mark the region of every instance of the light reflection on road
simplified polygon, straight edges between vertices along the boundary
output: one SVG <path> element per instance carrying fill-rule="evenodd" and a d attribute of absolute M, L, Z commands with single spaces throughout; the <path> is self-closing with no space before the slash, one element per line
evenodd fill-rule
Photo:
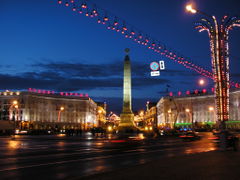
<path fill-rule="evenodd" d="M 19 148 L 20 148 L 20 142 L 18 141 L 13 140 L 9 140 L 8 145 L 8 149 L 11 150 L 15 150 Z"/>
<path fill-rule="evenodd" d="M 212 141 L 208 139 L 212 139 L 210 138 L 213 137 L 212 133 L 201 133 L 201 140 L 197 141 L 191 143 L 191 147 L 186 148 L 185 152 L 183 153 L 188 154 L 192 154 L 196 153 L 207 152 L 217 150 L 217 148 L 216 144 Z"/>
<path fill-rule="evenodd" d="M 18 179 L 21 174 L 27 177 L 32 173 L 37 173 L 40 177 L 45 178 L 45 174 L 49 175 L 49 178 L 66 179 L 69 177 L 73 177 L 76 175 L 85 175 L 102 172 L 109 170 L 118 169 L 122 167 L 127 167 L 133 165 L 142 164 L 151 161 L 153 161 L 160 157 L 168 157 L 212 151 L 216 150 L 216 146 L 210 138 L 214 136 L 210 133 L 200 133 L 202 136 L 201 140 L 185 142 L 178 138 L 163 138 L 151 140 L 130 140 L 106 139 L 88 140 L 88 138 L 93 138 L 89 133 L 85 140 L 72 137 L 63 137 L 59 138 L 49 137 L 40 138 L 36 137 L 31 137 L 25 139 L 20 137 L 13 139 L 9 138 L 3 139 L 0 143 L 1 158 L 0 165 L 1 172 L 5 172 L 6 177 L 9 175 L 8 172 L 12 173 L 13 179 Z"/>
<path fill-rule="evenodd" d="M 7 146 L 8 150 L 12 151 L 21 149 L 25 149 L 29 148 L 29 144 L 23 141 L 18 140 L 14 139 L 10 139 L 7 143 Z"/>

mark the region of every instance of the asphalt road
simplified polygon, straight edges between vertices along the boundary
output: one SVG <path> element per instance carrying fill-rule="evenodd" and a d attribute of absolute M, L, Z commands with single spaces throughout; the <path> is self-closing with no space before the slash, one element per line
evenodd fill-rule
<path fill-rule="evenodd" d="M 52 136 L 18 136 L 14 138 L 0 138 L 0 180 L 11 179 L 12 180 L 23 179 L 80 179 L 87 176 L 98 173 L 115 170 L 125 167 L 141 164 L 155 160 L 162 157 L 167 157 L 198 153 L 216 150 L 215 144 L 209 139 L 213 135 L 210 133 L 202 133 L 202 136 L 201 140 L 188 142 L 184 142 L 180 139 L 175 137 L 164 137 L 157 139 L 149 139 L 145 140 L 135 139 L 130 140 L 118 139 L 114 139 L 92 138 L 90 135 L 84 138 L 76 137 Z"/>

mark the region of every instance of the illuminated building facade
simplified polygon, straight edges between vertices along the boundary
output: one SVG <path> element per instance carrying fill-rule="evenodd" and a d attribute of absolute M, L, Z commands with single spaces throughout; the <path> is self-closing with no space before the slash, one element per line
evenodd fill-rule
<path fill-rule="evenodd" d="M 90 98 L 86 95 L 69 93 L 58 93 L 47 91 L 35 90 L 31 90 L 28 92 L 10 92 L 8 91 L 0 93 L 0 121 L 6 121 L 15 122 L 16 128 L 23 129 L 30 129 L 53 130 L 76 129 L 86 130 L 96 126 L 97 126 L 97 104 Z M 17 101 L 17 106 L 12 106 L 13 101 Z"/>
<path fill-rule="evenodd" d="M 157 110 L 156 103 L 152 102 L 147 102 L 146 107 L 147 107 L 144 115 L 144 118 L 146 125 L 154 127 L 157 127 Z"/>
<path fill-rule="evenodd" d="M 137 126 L 143 128 L 145 125 L 145 118 L 144 120 L 145 111 L 143 110 L 139 110 L 141 111 L 134 112 L 134 122 L 136 125 Z"/>
<path fill-rule="evenodd" d="M 107 106 L 105 102 L 103 103 L 97 102 L 97 123 L 98 125 L 96 126 L 103 127 L 105 125 L 106 121 L 106 106 Z"/>
<path fill-rule="evenodd" d="M 217 113 L 215 109 L 215 98 L 213 94 L 207 94 L 203 93 L 201 94 L 190 94 L 186 96 L 169 96 L 161 98 L 157 104 L 157 123 L 159 128 L 169 127 L 170 128 L 182 126 L 186 126 L 191 127 L 196 125 L 200 126 L 204 126 L 208 125 L 211 126 L 215 126 L 217 121 Z M 235 90 L 230 92 L 230 114 L 229 121 L 225 122 L 228 128 L 240 128 L 240 91 Z"/>

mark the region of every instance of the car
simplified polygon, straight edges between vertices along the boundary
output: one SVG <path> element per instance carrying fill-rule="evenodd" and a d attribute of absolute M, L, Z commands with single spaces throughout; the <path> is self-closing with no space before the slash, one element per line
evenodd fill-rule
<path fill-rule="evenodd" d="M 181 135 L 179 137 L 184 140 L 188 141 L 199 140 L 200 138 L 200 137 L 196 132 L 192 131 L 190 132 L 185 132 Z"/>

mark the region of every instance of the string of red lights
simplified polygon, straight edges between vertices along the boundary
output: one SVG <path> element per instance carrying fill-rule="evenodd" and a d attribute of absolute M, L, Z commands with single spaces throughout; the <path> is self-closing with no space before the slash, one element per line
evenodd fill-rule
<path fill-rule="evenodd" d="M 183 91 L 178 91 L 176 96 L 188 96 L 195 95 L 199 95 L 203 94 L 203 95 L 211 93 L 214 93 L 214 90 L 216 89 L 212 88 L 211 87 L 211 91 L 209 91 L 206 89 L 201 89 L 203 90 L 196 89 L 193 91 L 188 90 L 184 93 Z M 173 95 L 174 97 L 174 93 L 173 92 L 169 92 L 169 93 L 168 95 L 172 97 Z"/>
<path fill-rule="evenodd" d="M 50 95 L 50 94 L 54 95 L 55 94 L 63 96 L 69 96 L 84 97 L 90 97 L 88 96 L 90 95 L 81 93 L 65 92 L 57 92 L 48 90 L 36 89 L 32 88 L 28 88 L 28 92 L 31 92 L 41 94 L 46 94 Z"/>
<path fill-rule="evenodd" d="M 110 16 L 111 13 L 98 7 L 90 2 L 83 1 L 69 0 L 58 0 L 58 4 L 66 5 L 64 6 L 71 7 L 72 11 L 81 14 L 85 15 L 86 17 L 93 18 L 97 19 L 97 23 L 106 26 L 107 30 L 112 30 L 123 35 L 125 38 L 130 39 L 139 44 L 145 46 L 149 49 L 175 62 L 204 76 L 209 78 L 214 79 L 213 73 L 198 65 L 190 61 L 190 59 L 182 56 L 171 50 L 157 40 L 154 39 L 149 36 L 141 31 L 126 23 L 125 21 L 118 17 L 113 15 Z M 240 88 L 240 84 L 232 81 L 230 81 L 230 86 Z"/>

